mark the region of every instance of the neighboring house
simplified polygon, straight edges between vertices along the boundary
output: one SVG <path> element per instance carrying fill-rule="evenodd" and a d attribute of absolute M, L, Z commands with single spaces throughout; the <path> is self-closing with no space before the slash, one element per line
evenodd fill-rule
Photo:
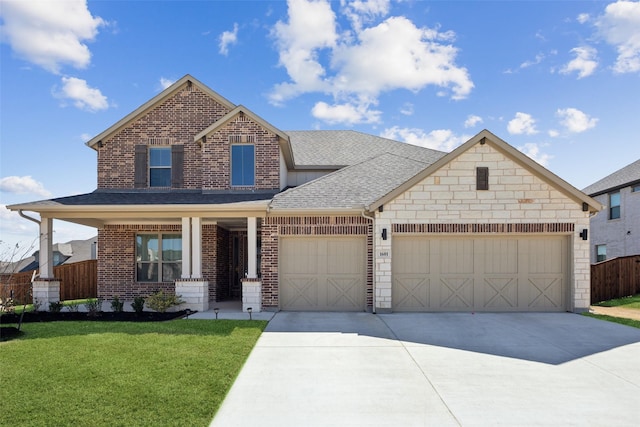
<path fill-rule="evenodd" d="M 57 243 L 52 245 L 51 250 L 51 260 L 52 267 L 94 259 L 96 259 L 97 241 L 97 236 L 92 238 L 84 240 L 74 240 L 64 243 Z M 8 277 L 13 274 L 37 270 L 40 268 L 40 251 L 36 250 L 33 254 L 18 261 L 3 263 L 0 267 L 0 276 L 4 277 Z"/>
<path fill-rule="evenodd" d="M 98 156 L 98 187 L 93 193 L 9 206 L 14 209 L 41 213 L 41 248 L 50 247 L 51 221 L 55 218 L 98 228 L 98 293 L 101 298 L 146 296 L 158 289 L 179 293 L 192 309 L 207 310 L 210 301 L 241 298 L 245 310 L 421 311 L 582 311 L 590 306 L 589 242 L 584 239 L 590 216 L 602 206 L 485 129 L 449 154 L 353 131 L 282 131 L 241 105 L 235 105 L 188 75 L 86 143 Z M 38 298 L 55 299 L 56 280 L 46 271 Z"/>
<path fill-rule="evenodd" d="M 640 159 L 585 188 L 583 192 L 587 194 L 606 207 L 603 211 L 590 219 L 591 262 L 594 263 L 617 257 L 640 254 Z"/>

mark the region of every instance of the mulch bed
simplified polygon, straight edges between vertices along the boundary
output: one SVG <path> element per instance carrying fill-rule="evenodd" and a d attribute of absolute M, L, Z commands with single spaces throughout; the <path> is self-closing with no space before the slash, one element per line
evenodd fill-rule
<path fill-rule="evenodd" d="M 96 313 L 78 312 L 29 312 L 25 313 L 22 322 L 24 323 L 41 322 L 64 321 L 118 321 L 141 322 L 166 321 L 185 317 L 188 314 L 193 314 L 193 311 L 189 312 L 182 310 L 182 311 L 159 313 L 161 312 L 144 312 L 140 313 L 130 312 L 100 312 Z M 23 333 L 16 328 L 15 326 L 0 326 L 0 341 L 5 341 L 16 337 Z M 0 317 L 0 324 L 17 324 L 20 320 L 20 314 L 5 314 Z"/>

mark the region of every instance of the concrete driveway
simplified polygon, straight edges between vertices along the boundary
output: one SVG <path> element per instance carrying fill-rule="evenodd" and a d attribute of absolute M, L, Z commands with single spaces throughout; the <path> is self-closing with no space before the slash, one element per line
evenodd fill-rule
<path fill-rule="evenodd" d="M 304 313 L 282 312 L 275 315 L 262 335 L 214 420 L 212 426 L 464 426 L 487 425 L 523 426 L 528 425 L 637 426 L 640 420 L 640 330 L 569 313 L 483 314 L 444 313 L 375 315 L 366 313 Z"/>

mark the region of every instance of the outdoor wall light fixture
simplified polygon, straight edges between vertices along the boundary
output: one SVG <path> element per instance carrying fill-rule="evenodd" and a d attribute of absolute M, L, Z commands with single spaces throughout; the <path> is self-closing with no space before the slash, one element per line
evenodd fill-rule
<path fill-rule="evenodd" d="M 216 320 L 218 319 L 219 308 L 217 307 L 213 309 L 215 310 L 214 311 Z"/>
<path fill-rule="evenodd" d="M 382 230 L 382 240 L 387 240 L 387 230 L 388 229 L 384 228 Z"/>
<path fill-rule="evenodd" d="M 252 307 L 248 307 L 247 310 L 247 311 L 249 314 L 250 320 L 252 320 Z"/>
<path fill-rule="evenodd" d="M 588 240 L 588 231 L 587 229 L 583 229 L 580 233 L 579 235 L 582 239 L 583 240 Z"/>

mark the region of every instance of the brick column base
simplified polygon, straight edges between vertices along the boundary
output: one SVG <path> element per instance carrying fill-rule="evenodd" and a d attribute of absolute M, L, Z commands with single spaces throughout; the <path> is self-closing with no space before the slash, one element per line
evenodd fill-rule
<path fill-rule="evenodd" d="M 243 312 L 247 312 L 247 308 L 252 308 L 252 312 L 256 313 L 262 311 L 261 303 L 262 299 L 262 281 L 259 279 L 242 279 L 242 308 Z"/>
<path fill-rule="evenodd" d="M 52 302 L 60 302 L 60 281 L 53 279 L 40 279 L 35 281 L 32 283 L 33 301 L 34 305 L 39 308 L 40 311 L 49 311 L 49 304 Z"/>
<path fill-rule="evenodd" d="M 209 282 L 201 279 L 179 279 L 175 281 L 175 294 L 180 296 L 181 300 L 186 301 L 179 307 L 183 309 L 188 309 L 196 311 L 206 311 L 209 307 Z"/>

